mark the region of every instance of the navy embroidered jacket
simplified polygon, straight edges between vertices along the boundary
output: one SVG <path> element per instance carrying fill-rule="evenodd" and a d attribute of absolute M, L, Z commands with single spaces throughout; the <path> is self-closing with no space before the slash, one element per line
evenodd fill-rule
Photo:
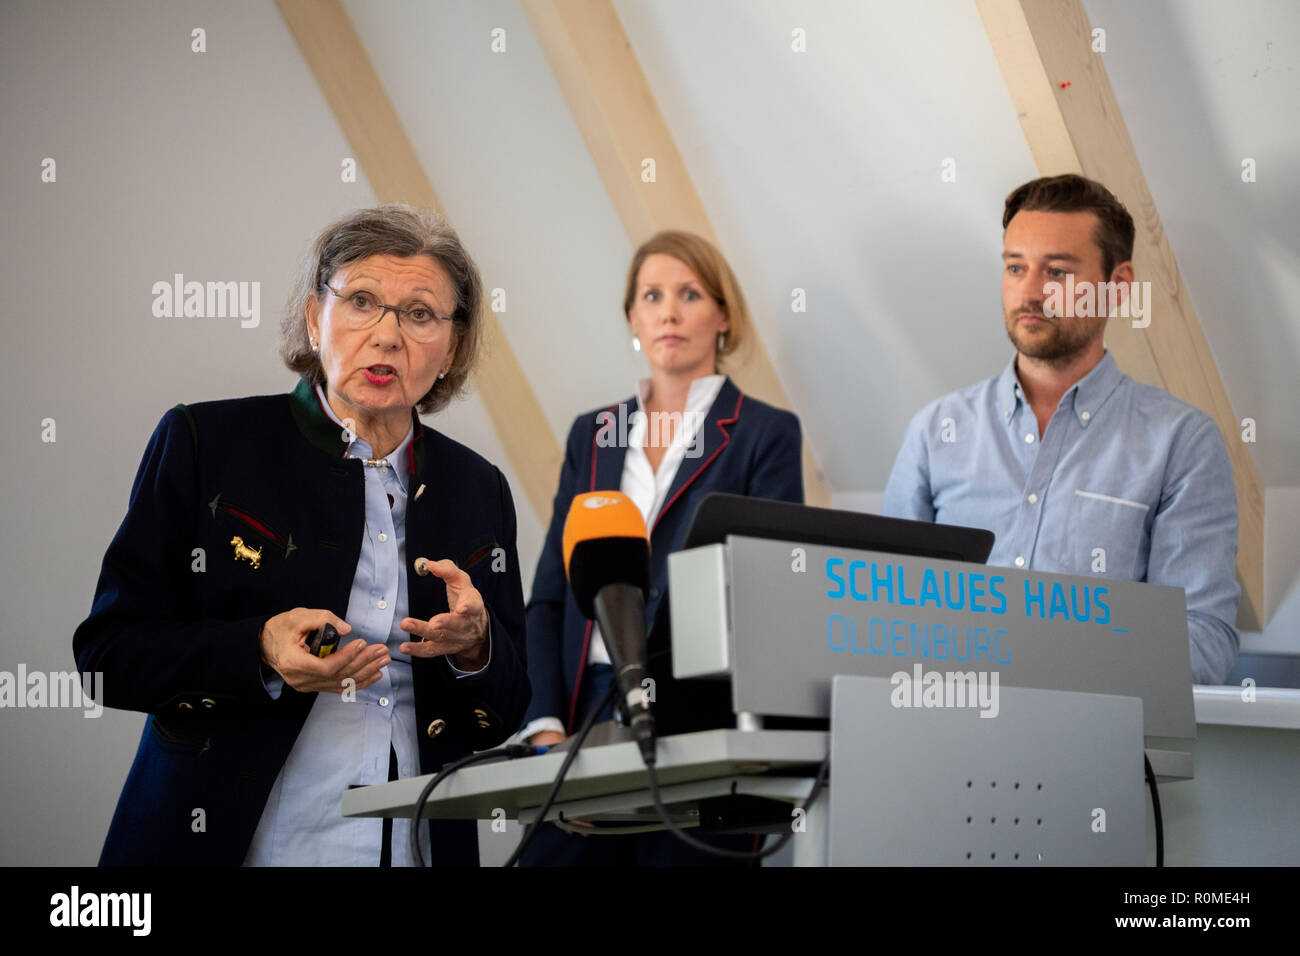
<path fill-rule="evenodd" d="M 651 524 L 651 584 L 646 603 L 647 630 L 651 630 L 667 590 L 667 555 L 683 545 L 691 516 L 701 499 L 713 491 L 803 503 L 801 430 L 797 416 L 742 394 L 729 377 L 723 384 L 703 424 L 702 452 L 697 458 L 683 458 L 662 507 Z M 618 417 L 618 404 L 578 416 L 571 429 L 549 529 L 539 561 L 527 610 L 528 659 L 533 695 L 524 723 L 546 716 L 558 717 L 572 734 L 586 714 L 576 713 L 593 624 L 583 617 L 567 583 L 562 554 L 563 527 L 573 498 L 583 492 L 620 489 L 627 447 L 597 440 L 606 411 Z M 636 397 L 626 400 L 627 414 L 639 407 Z"/>
<path fill-rule="evenodd" d="M 103 848 L 101 865 L 239 865 L 244 859 L 270 790 L 316 698 L 288 687 L 273 701 L 264 686 L 260 658 L 260 628 L 270 617 L 295 607 L 326 608 L 345 618 L 363 535 L 365 495 L 362 461 L 344 458 L 347 441 L 304 378 L 291 393 L 176 406 L 165 414 L 152 435 L 133 485 L 126 516 L 106 552 L 90 615 L 75 631 L 73 644 L 78 670 L 103 672 L 103 704 L 150 714 Z M 406 463 L 411 479 L 405 531 L 407 560 L 449 557 L 469 574 L 491 617 L 491 661 L 483 673 L 455 679 L 444 657 L 411 659 L 422 772 L 428 774 L 461 756 L 499 744 L 518 727 L 530 697 L 525 661 L 523 600 L 516 551 L 516 522 L 511 493 L 502 472 L 479 455 L 421 423 L 413 411 L 414 432 Z M 478 865 L 475 821 L 432 821 L 434 865 Z M 448 610 L 444 583 L 407 568 L 409 615 L 424 620 Z M 235 535 L 261 554 L 257 567 L 236 555 Z M 492 551 L 505 551 L 505 572 L 493 572 Z M 203 808 L 206 830 L 194 831 L 194 809 Z M 196 562 L 202 547 L 206 568 Z"/>

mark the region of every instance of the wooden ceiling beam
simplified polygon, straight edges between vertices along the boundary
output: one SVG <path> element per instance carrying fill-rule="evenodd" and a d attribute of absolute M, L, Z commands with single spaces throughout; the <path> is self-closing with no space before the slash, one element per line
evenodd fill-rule
<path fill-rule="evenodd" d="M 718 243 L 702 203 L 610 0 L 524 0 L 523 6 L 612 203 L 633 246 L 637 246 L 661 229 L 685 229 Z M 789 409 L 789 401 L 756 327 L 751 327 L 750 347 L 742 350 L 732 376 L 743 390 L 771 404 Z M 829 490 L 805 437 L 802 454 L 804 493 L 808 504 L 829 505 Z M 655 182 L 642 180 L 643 160 L 655 161 Z"/>
<path fill-rule="evenodd" d="M 379 202 L 399 202 L 432 209 L 445 216 L 445 211 L 340 0 L 277 0 L 278 8 Z M 554 489 L 562 461 L 561 449 L 497 317 L 484 305 L 478 316 L 484 327 L 484 348 L 473 376 L 477 396 L 483 402 L 528 501 L 544 528 L 549 520 Z"/>
<path fill-rule="evenodd" d="M 1152 283 L 1147 326 L 1135 328 L 1131 319 L 1111 318 L 1105 342 L 1126 374 L 1159 387 L 1210 414 L 1222 432 L 1233 467 L 1239 511 L 1237 572 L 1242 591 L 1237 625 L 1255 631 L 1263 624 L 1263 553 L 1264 497 L 1261 481 L 1194 310 L 1100 55 L 1093 50 L 1093 27 L 1080 0 L 974 0 L 1041 176 L 1076 172 L 1105 184 L 1132 214 L 1137 229 L 1133 259 L 1136 281 Z"/>

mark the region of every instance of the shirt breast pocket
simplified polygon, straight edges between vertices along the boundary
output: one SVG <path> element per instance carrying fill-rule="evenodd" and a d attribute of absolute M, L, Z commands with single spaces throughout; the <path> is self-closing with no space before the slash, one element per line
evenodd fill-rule
<path fill-rule="evenodd" d="M 1128 580 L 1137 580 L 1147 537 L 1146 526 L 1151 507 L 1145 503 L 1095 491 L 1075 489 L 1068 505 L 1061 563 L 1076 573 Z"/>

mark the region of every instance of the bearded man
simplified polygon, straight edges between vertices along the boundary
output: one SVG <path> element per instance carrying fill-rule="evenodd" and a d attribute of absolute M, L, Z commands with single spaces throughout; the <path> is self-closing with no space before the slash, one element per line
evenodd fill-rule
<path fill-rule="evenodd" d="M 882 509 L 886 515 L 991 529 L 997 538 L 987 563 L 1043 572 L 1099 576 L 1180 587 L 1185 590 L 1192 674 L 1195 683 L 1222 683 L 1236 662 L 1239 640 L 1234 625 L 1239 594 L 1235 571 L 1238 518 L 1232 470 L 1222 435 L 1210 416 L 1157 388 L 1139 384 L 1121 372 L 1103 342 L 1110 290 L 1132 291 L 1134 223 L 1124 207 L 1103 185 L 1075 174 L 1036 179 L 1012 191 L 1005 202 L 1002 301 L 1006 331 L 1017 352 L 998 376 L 941 397 L 918 412 L 910 422 L 887 485 Z"/>

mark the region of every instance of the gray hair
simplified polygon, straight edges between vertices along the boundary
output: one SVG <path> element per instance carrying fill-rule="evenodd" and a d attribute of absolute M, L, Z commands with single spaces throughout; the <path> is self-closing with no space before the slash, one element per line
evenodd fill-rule
<path fill-rule="evenodd" d="M 428 256 L 440 264 L 451 280 L 456 303 L 452 318 L 456 350 L 451 367 L 416 404 L 419 414 L 436 412 L 463 393 L 479 352 L 482 336 L 481 318 L 482 280 L 475 264 L 449 223 L 433 212 L 403 204 L 386 204 L 355 212 L 330 224 L 321 232 L 298 269 L 281 322 L 281 357 L 288 368 L 308 379 L 311 385 L 325 385 L 326 377 L 317 353 L 310 346 L 305 307 L 312 296 L 320 302 L 325 294 L 325 283 L 343 266 L 378 254 L 402 257 Z"/>

